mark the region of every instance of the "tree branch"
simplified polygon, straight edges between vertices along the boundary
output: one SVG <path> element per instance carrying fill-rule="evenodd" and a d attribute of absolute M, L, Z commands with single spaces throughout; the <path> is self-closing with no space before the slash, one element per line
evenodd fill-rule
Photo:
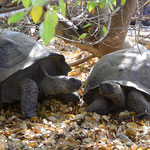
<path fill-rule="evenodd" d="M 0 12 L 1 14 L 11 12 L 22 9 L 25 7 L 22 5 L 17 6 L 12 8 L 6 8 L 0 9 Z"/>
<path fill-rule="evenodd" d="M 91 54 L 87 56 L 74 62 L 68 64 L 72 67 L 75 66 L 76 66 L 80 64 L 85 62 L 95 56 L 92 54 Z"/>

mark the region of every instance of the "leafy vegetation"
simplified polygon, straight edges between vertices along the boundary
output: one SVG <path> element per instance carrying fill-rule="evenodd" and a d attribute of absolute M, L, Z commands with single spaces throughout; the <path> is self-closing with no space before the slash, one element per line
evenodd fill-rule
<path fill-rule="evenodd" d="M 58 22 L 58 18 L 57 14 L 60 13 L 64 16 L 66 15 L 66 3 L 63 1 L 65 0 L 59 0 L 58 4 L 59 4 L 58 6 L 54 5 L 50 5 L 48 10 L 47 11 L 44 16 L 44 21 L 41 23 L 40 28 L 40 35 L 45 44 L 48 44 L 50 40 L 54 37 L 55 29 Z M 20 12 L 13 15 L 9 18 L 8 23 L 8 24 L 17 22 L 23 19 L 25 15 L 25 14 L 30 14 L 31 17 L 34 23 L 36 24 L 39 22 L 43 12 L 43 7 L 42 7 L 46 2 L 46 0 L 22 0 L 23 6 L 25 7 L 26 11 L 26 13 L 24 12 Z M 113 10 L 116 5 L 116 1 L 118 0 L 100 0 L 98 1 L 87 1 L 89 2 L 83 1 L 86 5 L 87 2 L 87 6 L 89 13 L 93 11 L 98 4 L 102 9 L 105 6 L 107 6 Z M 84 38 L 88 34 L 84 33 L 81 35 L 80 35 L 78 39 L 80 40 Z M 103 31 L 105 35 L 107 32 L 107 31 L 106 27 L 103 27 Z M 123 6 L 125 4 L 126 0 L 121 0 Z M 80 4 L 81 1 L 78 1 L 75 5 Z M 83 27 L 86 27 L 91 23 L 88 23 L 88 25 Z M 18 4 L 20 1 L 21 0 L 18 0 Z"/>

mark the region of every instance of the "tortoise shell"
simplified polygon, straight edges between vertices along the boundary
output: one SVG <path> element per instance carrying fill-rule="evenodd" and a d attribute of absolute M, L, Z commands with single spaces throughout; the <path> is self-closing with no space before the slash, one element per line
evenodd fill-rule
<path fill-rule="evenodd" d="M 42 45 L 32 38 L 22 33 L 6 30 L 2 31 L 0 28 L 0 82 L 4 81 L 6 79 L 11 75 L 18 71 L 26 68 L 30 66 L 36 61 L 42 58 L 46 57 L 50 55 L 57 55 L 62 57 L 62 55 L 55 53 L 51 53 L 47 51 L 47 49 L 42 46 Z"/>
<path fill-rule="evenodd" d="M 102 82 L 110 80 L 112 82 L 113 82 L 117 83 L 123 86 L 134 88 L 149 95 L 150 95 L 150 51 L 143 47 L 140 51 L 138 48 L 133 48 L 116 51 L 108 54 L 102 57 L 95 65 L 92 69 L 87 80 L 83 96 L 85 101 L 89 101 L 91 96 L 97 91 L 96 89 L 99 85 Z"/>

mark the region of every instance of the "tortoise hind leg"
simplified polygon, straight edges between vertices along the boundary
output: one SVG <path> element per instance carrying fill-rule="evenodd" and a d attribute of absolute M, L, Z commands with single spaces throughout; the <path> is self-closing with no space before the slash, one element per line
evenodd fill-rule
<path fill-rule="evenodd" d="M 150 118 L 150 105 L 147 101 L 142 93 L 136 90 L 133 90 L 129 92 L 127 99 L 127 104 L 130 109 L 134 111 L 138 114 L 141 115 L 139 114 L 143 114 L 142 116 L 145 118 Z"/>
<path fill-rule="evenodd" d="M 108 114 L 111 110 L 111 105 L 109 101 L 110 100 L 105 99 L 105 98 L 100 96 L 100 97 L 95 100 L 89 105 L 88 106 L 86 109 L 86 111 L 90 112 L 94 112 L 100 114 L 100 115 L 104 115 Z"/>
<path fill-rule="evenodd" d="M 27 118 L 37 117 L 36 110 L 37 103 L 38 99 L 38 88 L 37 84 L 32 80 L 27 78 L 25 80 L 24 78 L 21 82 L 21 108 L 22 114 L 24 119 Z"/>

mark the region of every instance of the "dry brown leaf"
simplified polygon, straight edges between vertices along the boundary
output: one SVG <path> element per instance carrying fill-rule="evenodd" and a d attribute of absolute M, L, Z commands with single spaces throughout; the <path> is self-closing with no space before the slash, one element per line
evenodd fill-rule
<path fill-rule="evenodd" d="M 30 142 L 28 145 L 35 148 L 36 147 L 38 146 L 37 142 Z"/>
<path fill-rule="evenodd" d="M 137 150 L 138 148 L 139 147 L 135 144 L 131 146 L 131 150 Z"/>
<path fill-rule="evenodd" d="M 127 129 L 129 130 L 126 130 L 125 134 L 129 136 L 129 135 L 135 137 L 136 137 L 136 131 L 131 129 Z"/>
<path fill-rule="evenodd" d="M 22 149 L 26 146 L 26 149 L 39 149 L 44 150 L 49 149 L 51 150 L 56 149 L 62 149 L 67 150 L 71 149 L 78 150 L 76 149 L 87 150 L 144 150 L 142 149 L 148 150 L 150 143 L 150 125 L 148 120 L 141 121 L 135 118 L 135 122 L 127 120 L 121 122 L 117 119 L 113 119 L 113 115 L 104 115 L 102 116 L 95 113 L 89 113 L 85 112 L 87 105 L 82 105 L 82 103 L 75 105 L 69 104 L 65 105 L 55 99 L 50 100 L 52 101 L 46 100 L 45 102 L 39 103 L 37 108 L 39 116 L 38 120 L 22 120 L 19 115 L 20 107 L 13 106 L 8 107 L 8 109 L 0 109 L 0 147 L 5 146 L 5 150 L 7 145 L 11 149 Z M 92 58 L 86 62 L 71 68 L 73 69 L 70 75 L 75 76 L 82 80 L 83 85 L 79 91 L 79 94 L 82 98 L 82 95 L 88 74 L 91 69 L 98 59 L 99 58 Z M 59 52 L 65 55 L 67 62 L 71 62 L 75 60 L 79 57 L 84 57 L 88 55 L 88 53 L 68 45 L 70 51 L 67 51 L 66 43 L 62 41 L 58 40 L 56 44 L 52 45 L 57 48 L 55 49 L 66 50 Z M 136 112 L 125 111 L 116 116 L 134 116 Z M 120 132 L 124 134 L 119 137 Z"/>
<path fill-rule="evenodd" d="M 102 114 L 102 118 L 106 121 L 108 122 L 110 118 L 109 116 L 103 115 Z"/>
<path fill-rule="evenodd" d="M 33 122 L 34 121 L 38 121 L 38 117 L 33 117 L 29 120 Z"/>
<path fill-rule="evenodd" d="M 147 148 L 145 147 L 140 147 L 136 150 L 147 150 Z"/>
<path fill-rule="evenodd" d="M 138 125 L 134 122 L 129 122 L 125 125 L 129 128 L 138 128 Z"/>
<path fill-rule="evenodd" d="M 146 46 L 149 50 L 150 48 L 150 42 L 148 42 L 147 44 L 146 42 Z"/>

